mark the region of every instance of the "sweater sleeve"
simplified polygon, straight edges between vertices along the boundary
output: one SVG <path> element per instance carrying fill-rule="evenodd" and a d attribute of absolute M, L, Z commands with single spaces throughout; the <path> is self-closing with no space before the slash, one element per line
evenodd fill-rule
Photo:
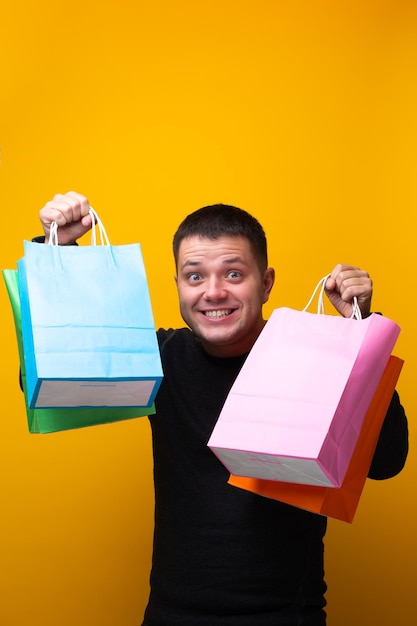
<path fill-rule="evenodd" d="M 379 480 L 390 478 L 396 475 L 403 469 L 408 453 L 408 428 L 406 415 L 397 392 L 394 392 L 394 394 L 385 417 L 369 472 L 368 477 L 372 479 Z"/>

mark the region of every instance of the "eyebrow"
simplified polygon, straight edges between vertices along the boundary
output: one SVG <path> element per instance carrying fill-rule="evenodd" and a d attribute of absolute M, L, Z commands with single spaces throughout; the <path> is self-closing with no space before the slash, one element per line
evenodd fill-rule
<path fill-rule="evenodd" d="M 224 264 L 232 264 L 239 263 L 244 265 L 247 266 L 248 264 L 245 260 L 245 259 L 239 256 L 235 256 L 237 257 L 233 257 L 225 259 L 224 260 Z"/>
<path fill-rule="evenodd" d="M 236 256 L 234 257 L 230 257 L 223 260 L 223 265 L 240 264 L 248 266 L 248 263 L 240 256 Z M 188 267 L 197 267 L 203 264 L 203 261 L 197 260 L 186 260 L 181 267 L 181 271 Z"/>
<path fill-rule="evenodd" d="M 188 260 L 184 262 L 180 268 L 181 271 L 187 268 L 188 267 L 197 267 L 202 264 L 200 263 L 202 262 L 196 261 Z"/>

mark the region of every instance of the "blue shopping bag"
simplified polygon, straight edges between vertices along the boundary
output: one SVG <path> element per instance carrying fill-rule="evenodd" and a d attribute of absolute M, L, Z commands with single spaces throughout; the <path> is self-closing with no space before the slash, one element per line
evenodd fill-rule
<path fill-rule="evenodd" d="M 28 404 L 31 408 L 71 407 L 148 407 L 152 405 L 163 376 L 144 264 L 139 244 L 111 246 L 98 216 L 93 213 L 106 237 L 98 246 L 94 237 L 91 246 L 57 246 L 57 236 L 51 236 L 51 244 L 42 245 L 32 242 L 24 241 L 24 256 L 18 263 L 19 291 L 22 319 L 22 328 Z"/>
<path fill-rule="evenodd" d="M 44 408 L 32 409 L 27 406 L 27 388 L 22 336 L 21 314 L 17 270 L 3 270 L 2 274 L 6 285 L 12 309 L 15 326 L 20 365 L 21 384 L 25 401 L 28 428 L 30 433 L 50 433 L 106 424 L 150 415 L 155 413 L 155 407 L 141 408 L 96 407 L 84 408 Z"/>

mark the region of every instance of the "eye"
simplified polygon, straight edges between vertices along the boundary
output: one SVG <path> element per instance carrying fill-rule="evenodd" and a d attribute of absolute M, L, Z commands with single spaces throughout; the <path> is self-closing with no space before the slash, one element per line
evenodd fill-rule
<path fill-rule="evenodd" d="M 190 274 L 189 273 L 188 277 L 187 277 L 190 282 L 196 282 L 200 280 L 201 280 L 201 276 L 199 273 L 195 272 Z"/>
<path fill-rule="evenodd" d="M 236 280 L 237 279 L 241 278 L 241 273 L 235 270 L 230 270 L 227 275 L 228 277 L 228 278 Z"/>

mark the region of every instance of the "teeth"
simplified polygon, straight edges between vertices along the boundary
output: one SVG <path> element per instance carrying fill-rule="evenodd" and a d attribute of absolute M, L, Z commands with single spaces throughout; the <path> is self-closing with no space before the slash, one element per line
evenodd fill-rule
<path fill-rule="evenodd" d="M 228 316 L 231 312 L 230 308 L 229 310 L 227 310 L 205 311 L 204 313 L 207 317 L 211 318 L 216 319 Z"/>

